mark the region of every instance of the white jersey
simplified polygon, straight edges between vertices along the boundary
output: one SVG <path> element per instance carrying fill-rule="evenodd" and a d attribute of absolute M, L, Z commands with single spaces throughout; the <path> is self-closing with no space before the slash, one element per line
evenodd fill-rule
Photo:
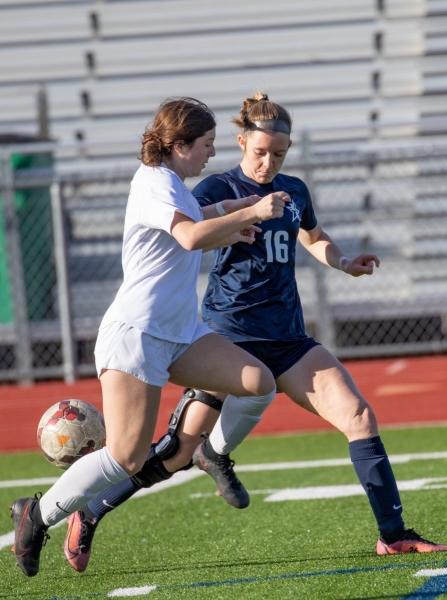
<path fill-rule="evenodd" d="M 196 289 L 202 251 L 186 251 L 170 233 L 175 211 L 181 212 L 196 222 L 204 219 L 197 201 L 178 176 L 164 165 L 153 167 L 141 165 L 133 178 L 126 211 L 122 259 L 124 279 L 115 299 L 103 318 L 101 328 L 115 321 L 125 322 L 157 338 L 178 343 L 190 343 L 193 337 L 198 317 L 198 302 Z"/>

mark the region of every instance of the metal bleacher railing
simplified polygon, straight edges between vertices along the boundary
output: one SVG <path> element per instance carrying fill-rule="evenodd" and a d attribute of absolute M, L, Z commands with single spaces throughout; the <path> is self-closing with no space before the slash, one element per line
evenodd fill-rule
<path fill-rule="evenodd" d="M 350 257 L 362 251 L 376 252 L 383 262 L 373 277 L 354 279 L 319 264 L 298 245 L 296 269 L 298 284 L 303 302 L 307 329 L 340 357 L 364 357 L 445 351 L 447 347 L 447 143 L 435 138 L 406 140 L 404 144 L 377 138 L 354 146 L 311 144 L 321 132 L 300 132 L 285 166 L 286 172 L 303 178 L 311 190 L 319 221 Z M 138 164 L 137 160 L 118 169 L 99 169 L 93 165 L 83 168 L 54 168 L 42 158 L 50 154 L 69 155 L 79 152 L 79 147 L 53 144 L 21 145 L 1 148 L 0 275 L 0 380 L 31 381 L 38 378 L 63 377 L 68 381 L 94 373 L 93 350 L 98 325 L 121 282 L 121 237 L 129 184 Z M 218 171 L 235 165 L 238 154 L 229 151 L 216 158 L 212 169 Z M 201 297 L 213 259 L 212 254 L 204 254 L 198 290 Z M 41 157 L 35 164 L 21 163 L 17 156 Z M 401 122 L 395 125 L 420 127 L 416 124 Z"/>

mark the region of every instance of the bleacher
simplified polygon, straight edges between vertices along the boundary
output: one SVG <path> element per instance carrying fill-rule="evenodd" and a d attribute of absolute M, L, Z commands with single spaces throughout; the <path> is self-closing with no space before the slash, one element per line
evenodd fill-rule
<path fill-rule="evenodd" d="M 258 88 L 267 88 L 272 98 L 287 105 L 294 114 L 296 130 L 341 127 L 336 131 L 315 134 L 315 140 L 369 139 L 371 121 L 423 123 L 393 130 L 391 136 L 417 136 L 431 115 L 447 115 L 447 27 L 447 6 L 445 0 L 346 0 L 336 5 L 330 0 L 283 0 L 271 3 L 206 0 L 90 1 L 40 2 L 36 0 L 24 0 L 17 4 L 0 0 L 0 132 L 36 133 L 36 96 L 39 84 L 46 84 L 52 137 L 66 144 L 81 141 L 90 144 L 113 141 L 124 146 L 110 150 L 110 158 L 134 160 L 141 134 L 161 98 L 188 94 L 200 98 L 218 112 L 218 149 L 232 146 L 230 116 L 236 112 L 242 99 Z M 89 153 L 100 165 L 109 162 L 103 148 Z M 68 155 L 71 164 L 77 153 Z"/>

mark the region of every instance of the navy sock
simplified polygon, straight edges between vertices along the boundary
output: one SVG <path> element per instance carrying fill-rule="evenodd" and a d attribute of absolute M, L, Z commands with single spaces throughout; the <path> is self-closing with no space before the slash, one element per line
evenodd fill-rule
<path fill-rule="evenodd" d="M 138 491 L 141 489 L 141 486 L 133 480 L 134 479 L 130 477 L 107 488 L 101 492 L 94 498 L 88 502 L 87 506 L 81 509 L 88 520 L 94 520 L 99 521 L 109 512 L 116 508 L 131 497 Z"/>
<path fill-rule="evenodd" d="M 379 435 L 370 439 L 358 440 L 349 443 L 350 457 L 359 480 L 366 493 L 377 522 L 379 530 L 387 535 L 397 530 L 403 530 L 404 522 L 402 518 L 402 507 L 394 475 L 386 452 Z"/>

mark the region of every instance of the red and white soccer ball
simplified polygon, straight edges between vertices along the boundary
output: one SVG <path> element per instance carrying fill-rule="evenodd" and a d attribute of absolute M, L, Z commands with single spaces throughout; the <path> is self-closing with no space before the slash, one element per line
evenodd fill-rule
<path fill-rule="evenodd" d="M 71 399 L 59 402 L 50 407 L 43 415 L 39 423 L 37 433 L 37 442 L 47 460 L 57 467 L 65 470 L 80 458 L 103 447 L 105 443 L 106 434 L 103 416 L 100 411 L 90 404 L 80 400 Z"/>

